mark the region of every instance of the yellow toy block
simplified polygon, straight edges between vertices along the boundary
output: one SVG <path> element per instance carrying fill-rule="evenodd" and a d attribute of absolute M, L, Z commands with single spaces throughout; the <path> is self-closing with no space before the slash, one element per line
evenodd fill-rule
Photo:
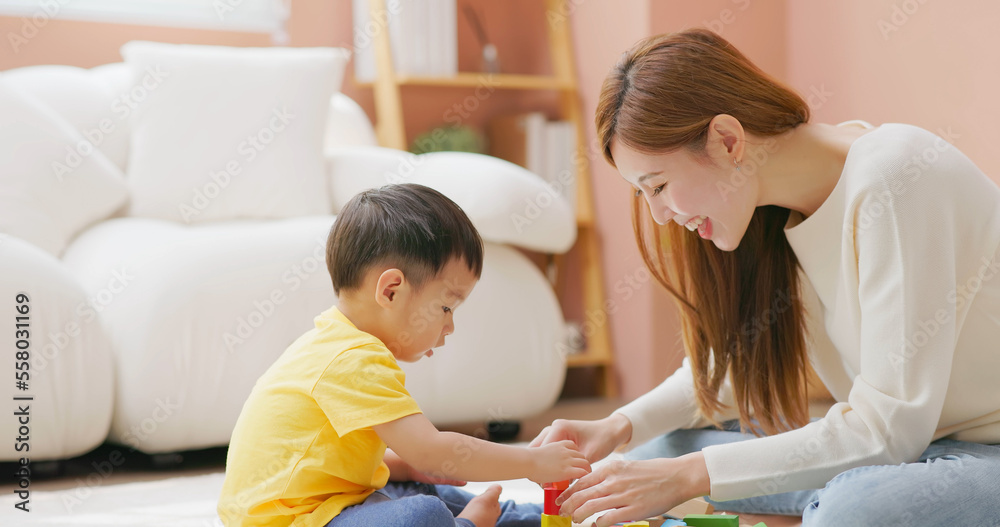
<path fill-rule="evenodd" d="M 541 527 L 572 527 L 572 518 L 554 515 L 542 514 L 541 517 Z"/>

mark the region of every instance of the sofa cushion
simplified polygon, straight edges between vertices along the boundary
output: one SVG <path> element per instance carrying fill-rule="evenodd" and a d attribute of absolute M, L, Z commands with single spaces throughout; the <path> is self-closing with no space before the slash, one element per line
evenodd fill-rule
<path fill-rule="evenodd" d="M 122 170 L 126 168 L 129 135 L 127 118 L 131 111 L 127 103 L 129 87 L 126 79 L 121 78 L 125 64 L 112 64 L 90 69 L 61 65 L 41 65 L 18 68 L 4 72 L 4 80 L 22 92 L 29 93 L 70 123 L 84 138 L 96 147 Z"/>
<path fill-rule="evenodd" d="M 518 165 L 486 155 L 458 152 L 437 152 L 415 155 L 403 151 L 379 147 L 355 147 L 328 151 L 331 182 L 331 198 L 335 212 L 339 211 L 354 195 L 362 191 L 393 183 L 418 183 L 434 188 L 454 201 L 465 211 L 486 241 L 508 244 L 542 252 L 561 253 L 572 247 L 576 236 L 576 224 L 572 207 L 556 190 L 548 186 L 540 177 Z"/>
<path fill-rule="evenodd" d="M 334 216 L 310 216 L 284 219 L 207 222 L 187 226 L 174 222 L 145 218 L 119 218 L 102 222 L 79 236 L 67 250 L 63 260 L 88 296 L 96 299 L 101 322 L 109 331 L 116 366 L 114 412 L 109 439 L 151 453 L 210 447 L 227 444 L 237 417 L 255 381 L 292 341 L 311 327 L 313 318 L 336 302 L 325 263 L 325 244 Z M 151 416 L 159 416 L 168 411 L 167 419 L 158 419 L 152 432 L 143 427 Z"/>
<path fill-rule="evenodd" d="M 127 202 L 128 190 L 121 171 L 103 153 L 88 142 L 62 117 L 35 97 L 8 84 L 5 77 L 0 77 L 0 167 L 0 230 L 34 244 L 55 256 L 59 256 L 75 234 L 91 223 L 108 217 Z"/>
<path fill-rule="evenodd" d="M 537 175 L 516 164 L 495 157 L 465 152 L 433 152 L 421 155 L 410 181 L 429 186 L 444 194 L 460 205 L 480 231 L 483 237 L 499 243 L 507 243 L 542 252 L 563 253 L 571 248 L 576 238 L 576 222 L 572 207 L 558 191 L 550 187 Z"/>
<path fill-rule="evenodd" d="M 331 99 L 324 140 L 324 153 L 347 147 L 374 146 L 378 144 L 374 128 L 365 111 L 352 99 L 346 95 L 338 92 Z"/>
<path fill-rule="evenodd" d="M 277 218 L 330 213 L 323 157 L 323 138 L 331 97 L 339 88 L 349 51 L 338 48 L 242 48 L 170 44 L 135 41 L 123 45 L 122 55 L 131 68 L 136 90 L 132 97 L 131 134 L 128 176 L 132 189 L 131 214 L 189 223 L 240 218 Z"/>
<path fill-rule="evenodd" d="M 402 182 L 412 175 L 413 170 L 419 160 L 419 156 L 400 150 L 376 146 L 360 146 L 330 149 L 326 153 L 330 178 L 330 195 L 334 214 L 338 214 L 352 197 L 363 191 L 389 184 Z"/>

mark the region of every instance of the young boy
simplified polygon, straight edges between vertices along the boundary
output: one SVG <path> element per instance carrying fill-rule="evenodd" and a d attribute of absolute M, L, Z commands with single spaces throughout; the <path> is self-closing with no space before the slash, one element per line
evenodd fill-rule
<path fill-rule="evenodd" d="M 346 204 L 330 232 L 327 247 L 327 262 L 339 304 L 315 318 L 315 327 L 295 341 L 256 383 L 236 423 L 228 453 L 226 475 L 217 510 L 226 526 L 374 527 L 538 525 L 541 511 L 537 505 L 498 504 L 500 489 L 496 484 L 478 498 L 450 486 L 432 484 L 529 478 L 538 483 L 579 478 L 590 471 L 588 462 L 569 440 L 533 449 L 494 444 L 459 434 L 437 431 L 404 388 L 404 375 L 396 361 L 413 362 L 431 354 L 454 329 L 453 313 L 476 285 L 482 271 L 483 241 L 463 211 L 452 201 L 428 187 L 403 183 L 363 192 Z"/>

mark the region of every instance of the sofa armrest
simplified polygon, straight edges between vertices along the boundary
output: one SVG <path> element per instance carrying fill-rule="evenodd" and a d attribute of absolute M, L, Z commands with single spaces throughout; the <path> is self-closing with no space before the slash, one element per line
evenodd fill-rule
<path fill-rule="evenodd" d="M 378 145 L 373 125 L 364 111 L 355 101 L 343 93 L 337 92 L 331 98 L 324 141 L 324 152 L 330 152 L 338 148 L 361 146 L 373 146 Z"/>
<path fill-rule="evenodd" d="M 435 152 L 419 155 L 388 148 L 368 146 L 332 149 L 326 153 L 333 210 L 335 214 L 356 194 L 365 190 L 393 183 L 416 183 L 434 188 L 457 203 L 468 215 L 485 241 L 516 246 L 545 253 L 564 253 L 575 243 L 576 225 L 573 209 L 557 189 L 551 187 L 539 176 L 515 164 L 486 155 L 460 152 Z"/>

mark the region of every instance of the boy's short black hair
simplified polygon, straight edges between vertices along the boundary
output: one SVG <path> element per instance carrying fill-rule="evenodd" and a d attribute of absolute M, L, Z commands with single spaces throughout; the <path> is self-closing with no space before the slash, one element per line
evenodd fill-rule
<path fill-rule="evenodd" d="M 451 258 L 461 258 L 477 278 L 481 276 L 483 261 L 483 242 L 478 232 L 464 211 L 450 199 L 437 191 L 422 185 L 407 183 L 389 185 L 359 193 L 348 202 L 337 217 L 328 237 L 326 258 L 335 293 L 360 287 L 365 274 L 375 264 L 387 264 L 401 270 L 409 281 L 419 288 L 428 279 L 437 275 Z"/>

